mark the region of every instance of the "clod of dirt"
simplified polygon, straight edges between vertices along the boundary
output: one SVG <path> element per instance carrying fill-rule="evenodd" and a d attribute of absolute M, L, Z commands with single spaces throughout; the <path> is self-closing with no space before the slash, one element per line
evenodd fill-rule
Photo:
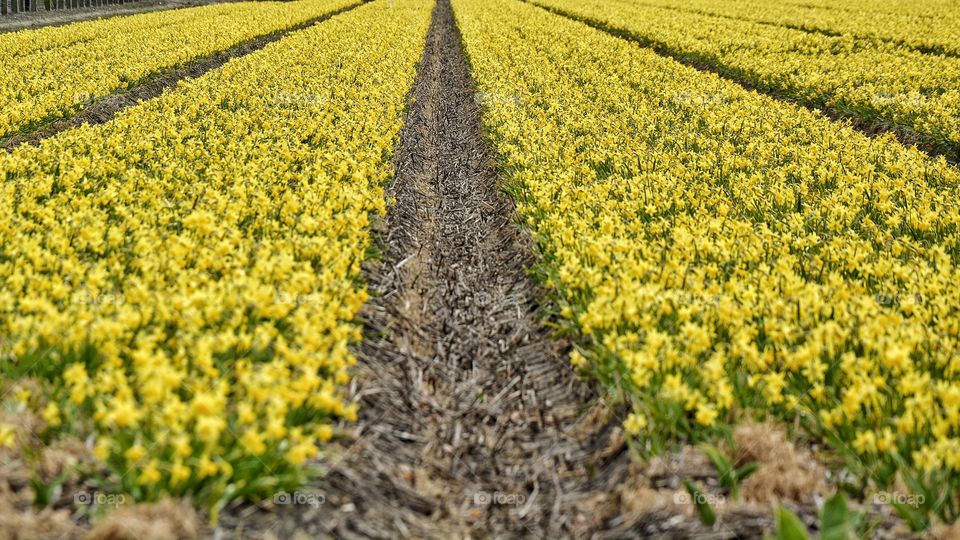
<path fill-rule="evenodd" d="M 198 537 L 200 523 L 194 510 L 187 503 L 167 499 L 158 503 L 121 507 L 111 512 L 93 530 L 87 538 L 91 540 L 192 540 Z"/>

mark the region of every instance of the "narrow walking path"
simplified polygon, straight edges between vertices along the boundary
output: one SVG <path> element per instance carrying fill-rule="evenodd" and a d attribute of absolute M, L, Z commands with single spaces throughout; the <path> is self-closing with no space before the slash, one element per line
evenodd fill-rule
<path fill-rule="evenodd" d="M 591 390 L 573 376 L 562 352 L 537 323 L 537 289 L 524 268 L 531 260 L 527 243 L 512 222 L 513 207 L 499 190 L 491 156 L 482 138 L 478 104 L 449 1 L 441 0 L 435 12 L 398 155 L 392 194 L 396 200 L 386 224 L 384 263 L 372 273 L 377 298 L 368 305 L 366 339 L 360 348 L 361 420 L 355 445 L 324 479 L 332 534 L 345 537 L 402 534 L 419 537 L 546 534 L 572 520 L 558 498 L 558 486 L 568 477 L 581 475 L 593 442 L 602 446 L 608 429 L 599 429 L 596 440 L 575 441 L 568 432 L 582 407 L 602 407 Z M 351 504 L 355 512 L 338 511 Z"/>
<path fill-rule="evenodd" d="M 529 241 L 513 222 L 514 207 L 499 187 L 492 151 L 484 141 L 480 115 L 481 96 L 476 92 L 449 0 L 438 1 L 410 100 L 396 158 L 389 216 L 377 229 L 384 256 L 366 269 L 373 297 L 364 309 L 365 338 L 357 347 L 358 362 L 350 396 L 360 402 L 360 419 L 323 459 L 324 474 L 299 497 L 304 504 L 278 504 L 261 514 L 254 508 L 228 510 L 221 527 L 233 537 L 314 538 L 552 538 L 589 537 L 735 538 L 758 537 L 771 526 L 770 512 L 740 508 L 711 528 L 700 525 L 690 504 L 675 504 L 681 476 L 715 480 L 715 472 L 689 451 L 642 465 L 632 458 L 621 430 L 623 411 L 611 407 L 570 369 L 564 344 L 551 336 L 539 319 L 541 293 L 525 269 L 534 261 Z"/>
<path fill-rule="evenodd" d="M 483 139 L 479 103 L 449 0 L 438 1 L 396 158 L 396 174 L 389 195 L 396 199 L 379 231 L 385 257 L 368 270 L 374 296 L 365 309 L 365 337 L 357 350 L 359 359 L 352 394 L 361 403 L 361 416 L 348 440 L 342 441 L 322 477 L 312 488 L 323 496 L 323 504 L 312 507 L 277 507 L 267 519 L 272 534 L 281 539 L 303 532 L 312 537 L 361 538 L 546 538 L 627 536 L 704 531 L 698 521 L 683 515 L 684 509 L 646 505 L 651 485 L 666 478 L 676 485 L 677 477 L 667 466 L 665 476 L 653 480 L 632 461 L 620 428 L 623 418 L 571 372 L 564 347 L 538 321 L 539 290 L 525 269 L 533 262 L 529 241 L 513 223 L 514 209 L 508 197 L 500 192 L 491 152 Z M 724 528 L 715 538 L 735 537 L 745 531 Z M 661 498 L 673 496 L 669 487 Z"/>

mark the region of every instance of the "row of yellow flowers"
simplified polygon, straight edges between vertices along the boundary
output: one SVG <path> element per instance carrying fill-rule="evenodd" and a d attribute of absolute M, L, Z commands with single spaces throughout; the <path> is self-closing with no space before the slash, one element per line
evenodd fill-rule
<path fill-rule="evenodd" d="M 960 157 L 960 58 L 936 56 L 884 42 L 864 43 L 849 36 L 835 37 L 783 27 L 649 6 L 632 0 L 531 0 L 537 4 L 634 36 L 643 42 L 694 62 L 702 64 L 814 107 L 828 106 L 841 112 L 904 127 L 950 150 L 954 157 Z"/>
<path fill-rule="evenodd" d="M 513 0 L 454 0 L 454 5 L 478 86 L 486 97 L 484 118 L 521 217 L 531 230 L 542 254 L 541 277 L 557 294 L 558 314 L 581 339 L 570 361 L 624 394 L 634 409 L 624 425 L 651 452 L 669 437 L 696 441 L 719 436 L 748 411 L 764 411 L 782 419 L 799 419 L 809 432 L 849 458 L 848 470 L 877 487 L 891 485 L 898 471 L 950 495 L 939 511 L 955 519 L 960 509 L 960 226 L 960 173 L 942 159 L 932 160 L 888 137 L 873 140 L 809 111 L 753 93 L 719 77 L 680 65 L 637 45 Z"/>
<path fill-rule="evenodd" d="M 385 211 L 383 184 L 392 172 L 391 156 L 402 121 L 403 108 L 425 41 L 431 6 L 419 0 L 380 0 L 297 33 L 123 113 L 107 124 L 67 131 L 35 148 L 22 148 L 0 159 L 0 355 L 7 406 L 35 410 L 45 421 L 44 440 L 63 434 L 95 434 L 96 454 L 107 466 L 106 485 L 147 501 L 165 494 L 190 494 L 214 506 L 236 497 L 257 498 L 295 485 L 304 477 L 304 465 L 333 434 L 332 421 L 356 416 L 356 405 L 344 402 L 343 389 L 355 360 L 347 345 L 360 337 L 354 317 L 367 296 L 359 274 L 370 245 L 369 222 Z M 40 381 L 45 392 L 27 392 Z M 9 425 L 3 439 L 12 442 Z"/>
<path fill-rule="evenodd" d="M 257 2 L 231 3 L 148 13 L 0 35 L 0 139 L 44 121 L 67 115 L 95 99 L 126 88 L 162 71 L 229 48 L 241 42 L 288 28 L 354 3 L 350 0 L 302 0 L 294 2 Z"/>
<path fill-rule="evenodd" d="M 948 0 L 922 0 L 906 3 L 895 3 L 882 0 L 825 0 L 818 2 L 797 1 L 783 2 L 744 0 L 642 0 L 637 3 L 705 14 L 729 17 L 783 26 L 832 35 L 848 35 L 863 39 L 885 41 L 936 54 L 960 55 L 960 5 Z"/>

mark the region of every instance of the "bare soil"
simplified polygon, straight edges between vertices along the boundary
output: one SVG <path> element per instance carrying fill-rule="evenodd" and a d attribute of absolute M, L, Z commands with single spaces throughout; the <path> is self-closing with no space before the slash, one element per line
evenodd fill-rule
<path fill-rule="evenodd" d="M 367 0 L 360 0 L 356 3 L 281 31 L 246 41 L 216 54 L 189 62 L 179 67 L 169 69 L 133 84 L 130 89 L 95 99 L 73 115 L 42 124 L 35 129 L 0 140 L 0 145 L 9 151 L 23 144 L 39 145 L 43 140 L 59 133 L 85 124 L 96 125 L 108 122 L 122 111 L 140 102 L 160 96 L 166 90 L 176 87 L 180 81 L 190 78 L 196 78 L 227 63 L 229 60 L 253 53 L 290 34 L 321 22 L 359 6 Z"/>

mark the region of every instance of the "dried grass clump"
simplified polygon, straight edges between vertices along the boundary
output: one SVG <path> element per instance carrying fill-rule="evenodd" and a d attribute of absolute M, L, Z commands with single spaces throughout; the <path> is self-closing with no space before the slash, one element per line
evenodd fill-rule
<path fill-rule="evenodd" d="M 736 446 L 734 458 L 739 466 L 752 462 L 758 463 L 760 468 L 744 481 L 741 492 L 744 500 L 762 503 L 787 500 L 802 504 L 813 504 L 815 495 L 825 496 L 830 493 L 826 479 L 826 471 L 811 452 L 805 449 L 798 449 L 792 442 L 788 441 L 783 428 L 767 423 L 751 423 L 738 426 L 733 433 Z"/>
<path fill-rule="evenodd" d="M 192 540 L 198 538 L 200 527 L 198 517 L 190 505 L 179 501 L 165 500 L 158 503 L 146 505 L 137 505 L 119 508 L 109 514 L 88 536 L 88 540 Z"/>
<path fill-rule="evenodd" d="M 15 504 L 20 498 L 5 489 L 0 495 L 0 538 L 7 540 L 34 540 L 40 538 L 74 538 L 77 534 L 77 528 L 67 510 L 44 509 L 37 511 L 32 510 L 29 506 L 25 509 L 19 504 Z"/>
<path fill-rule="evenodd" d="M 960 520 L 959 520 L 950 525 L 942 524 L 938 524 L 933 527 L 931 531 L 931 538 L 938 540 L 955 540 L 960 539 Z"/>

